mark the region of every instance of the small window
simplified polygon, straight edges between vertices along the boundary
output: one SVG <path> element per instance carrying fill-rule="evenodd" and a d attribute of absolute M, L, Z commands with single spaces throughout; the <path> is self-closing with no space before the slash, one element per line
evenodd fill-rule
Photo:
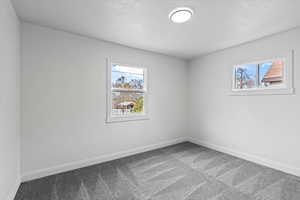
<path fill-rule="evenodd" d="M 289 94 L 293 93 L 292 82 L 292 75 L 291 60 L 284 58 L 277 58 L 263 61 L 237 65 L 234 66 L 233 75 L 233 80 L 232 93 L 235 94 L 271 94 Z"/>
<path fill-rule="evenodd" d="M 124 121 L 132 120 L 147 119 L 147 110 L 146 106 L 147 98 L 147 70 L 141 67 L 111 62 L 109 62 L 108 67 L 108 82 L 107 117 L 107 122 Z"/>

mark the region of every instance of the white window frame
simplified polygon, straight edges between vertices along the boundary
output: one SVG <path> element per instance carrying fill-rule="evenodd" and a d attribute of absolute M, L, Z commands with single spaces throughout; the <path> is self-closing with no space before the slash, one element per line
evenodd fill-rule
<path fill-rule="evenodd" d="M 282 56 L 274 56 L 269 59 L 263 59 L 257 60 L 253 62 L 245 62 L 241 64 L 237 64 L 233 66 L 232 77 L 232 82 L 231 91 L 230 95 L 263 95 L 290 94 L 294 94 L 293 81 L 293 51 L 291 51 Z M 241 89 L 235 88 L 236 84 L 236 78 L 235 71 L 237 66 L 252 64 L 256 64 L 257 69 L 257 73 L 260 71 L 258 69 L 258 65 L 267 62 L 271 62 L 277 60 L 282 60 L 284 63 L 283 79 L 283 83 L 279 86 L 265 87 L 265 88 L 257 86 L 258 87 L 246 89 Z M 257 74 L 257 80 L 259 78 Z"/>
<path fill-rule="evenodd" d="M 149 119 L 148 112 L 148 77 L 147 68 L 136 64 L 128 64 L 128 62 L 122 62 L 114 60 L 115 59 L 108 58 L 107 61 L 107 90 L 106 111 L 107 109 L 106 116 L 106 121 L 107 123 L 118 122 L 130 121 L 139 120 L 145 120 Z M 116 116 L 112 115 L 112 92 L 116 91 L 114 92 L 119 91 L 119 92 L 124 91 L 130 91 L 134 92 L 134 91 L 143 93 L 144 97 L 143 102 L 144 108 L 142 113 L 126 115 L 124 116 Z M 144 85 L 143 89 L 113 89 L 112 86 L 111 82 L 111 78 L 112 72 L 111 74 L 113 64 L 114 64 L 135 68 L 143 69 L 144 75 Z"/>

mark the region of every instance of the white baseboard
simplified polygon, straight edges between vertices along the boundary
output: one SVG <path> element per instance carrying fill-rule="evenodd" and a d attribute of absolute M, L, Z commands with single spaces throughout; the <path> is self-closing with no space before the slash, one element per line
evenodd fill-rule
<path fill-rule="evenodd" d="M 188 141 L 192 143 L 207 147 L 215 150 L 235 156 L 256 163 L 275 169 L 300 177 L 300 169 L 296 167 L 291 166 L 278 162 L 253 155 L 242 152 L 222 146 L 214 144 L 194 138 L 183 138 L 185 137 L 173 140 L 159 143 L 129 150 L 111 154 L 82 160 L 48 168 L 33 171 L 26 173 L 21 176 L 21 181 L 24 182 L 48 176 L 72 170 L 93 165 L 109 161 L 136 154 L 161 148 L 183 142 Z M 15 194 L 20 184 L 20 179 L 10 194 L 8 200 L 13 200 Z"/>
<path fill-rule="evenodd" d="M 194 138 L 189 138 L 188 140 L 189 142 L 203 146 L 225 153 L 244 159 L 252 162 L 278 170 L 285 172 L 289 174 L 295 175 L 300 177 L 300 168 L 295 167 L 284 164 L 273 160 L 267 159 L 257 156 L 246 153 L 241 152 L 237 150 L 231 149 L 230 148 L 214 144 L 211 143 L 206 141 L 202 141 L 198 139 Z"/>
<path fill-rule="evenodd" d="M 125 151 L 115 153 L 108 155 L 101 156 L 82 160 L 68 163 L 61 165 L 43 169 L 41 169 L 25 173 L 21 176 L 21 181 L 24 182 L 44 177 L 64 172 L 76 169 L 93 165 L 113 160 L 132 155 L 161 148 L 183 142 L 187 141 L 187 138 L 183 137 L 184 138 L 180 138 L 155 144 L 137 148 Z"/>
<path fill-rule="evenodd" d="M 18 177 L 14 184 L 9 192 L 9 193 L 6 199 L 9 200 L 14 200 L 15 197 L 19 187 L 21 183 L 20 177 Z"/>

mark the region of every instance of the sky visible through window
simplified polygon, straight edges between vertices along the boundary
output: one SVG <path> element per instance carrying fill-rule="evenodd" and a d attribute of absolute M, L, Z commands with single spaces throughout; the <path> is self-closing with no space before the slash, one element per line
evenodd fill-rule
<path fill-rule="evenodd" d="M 255 64 L 247 64 L 245 65 L 241 65 L 237 66 L 235 71 L 236 81 L 236 86 L 234 87 L 242 89 L 245 88 L 252 88 L 256 87 L 256 83 L 257 65 Z"/>
<path fill-rule="evenodd" d="M 114 88 L 126 88 L 143 89 L 144 81 L 144 74 L 143 69 L 139 68 L 137 68 L 122 66 L 115 64 L 113 64 L 112 67 L 112 84 Z"/>
<path fill-rule="evenodd" d="M 255 78 L 256 76 L 256 64 L 245 64 L 247 65 L 242 65 L 237 67 L 240 68 L 244 69 L 246 73 L 249 78 Z"/>

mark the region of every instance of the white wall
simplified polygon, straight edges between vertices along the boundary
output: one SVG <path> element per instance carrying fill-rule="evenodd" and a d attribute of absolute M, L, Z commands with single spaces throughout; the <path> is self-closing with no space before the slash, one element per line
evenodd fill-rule
<path fill-rule="evenodd" d="M 186 135 L 186 124 L 187 112 L 186 103 L 187 71 L 186 62 L 175 58 L 130 48 L 110 43 L 78 36 L 68 33 L 23 23 L 22 28 L 22 140 L 21 148 L 22 152 L 22 175 L 25 180 L 69 169 L 75 166 L 79 166 L 108 158 L 112 154 L 117 157 L 119 152 L 137 152 L 134 150 L 147 149 L 179 140 Z M 106 112 L 106 57 L 111 57 L 126 62 L 139 64 L 148 67 L 149 79 L 149 110 L 150 120 L 105 124 Z"/>
<path fill-rule="evenodd" d="M 7 199 L 12 199 L 19 182 L 19 176 L 20 172 L 19 163 L 19 141 L 20 137 L 19 132 L 19 70 L 20 72 L 19 63 L 19 22 L 14 10 L 9 0 L 1 0 L 0 3 L 0 77 L 0 199 L 6 200 Z"/>
<path fill-rule="evenodd" d="M 300 139 L 300 97 L 298 93 L 300 86 L 300 36 L 300 29 L 293 30 L 232 48 L 217 52 L 192 60 L 189 64 L 189 99 L 190 109 L 189 120 L 190 134 L 194 141 L 213 147 L 233 153 L 240 156 L 284 170 L 288 172 L 300 175 L 300 147 L 299 143 Z M 294 62 L 294 71 L 296 94 L 292 95 L 245 96 L 232 96 L 228 95 L 231 88 L 232 69 L 233 65 L 275 52 L 287 52 L 293 49 L 295 53 Z"/>

